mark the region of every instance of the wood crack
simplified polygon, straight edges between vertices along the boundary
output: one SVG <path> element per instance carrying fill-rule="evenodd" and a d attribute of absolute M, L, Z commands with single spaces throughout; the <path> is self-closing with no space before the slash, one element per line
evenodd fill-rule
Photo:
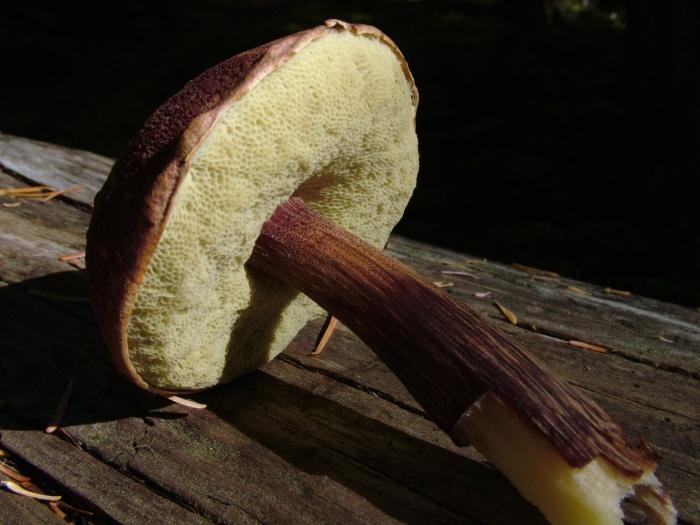
<path fill-rule="evenodd" d="M 313 496 L 339 509 L 348 514 L 353 514 L 353 517 L 364 523 L 371 524 L 373 523 L 362 516 L 355 513 L 355 511 L 344 506 L 332 499 L 327 498 L 317 492 L 313 491 Z"/>
<path fill-rule="evenodd" d="M 262 520 L 257 516 L 252 513 L 240 505 L 236 503 L 224 500 L 218 497 L 211 494 L 206 494 L 206 497 L 218 503 L 227 507 L 232 507 L 236 508 L 241 511 L 257 523 L 264 525 L 266 522 Z M 216 523 L 225 523 L 217 520 Z M 208 519 L 212 519 L 211 517 L 207 517 Z"/>
<path fill-rule="evenodd" d="M 606 344 L 604 346 L 611 355 L 617 356 L 634 363 L 652 367 L 663 371 L 680 375 L 696 380 L 700 380 L 700 374 L 675 366 L 655 361 L 651 359 L 640 356 L 633 355 L 612 347 Z M 520 329 L 536 334 L 538 336 L 544 336 L 567 344 L 572 340 L 576 340 L 577 336 L 554 330 L 537 326 L 534 330 L 532 325 L 528 323 L 518 322 L 515 326 Z M 489 315 L 489 318 L 500 323 L 504 322 L 499 316 Z"/>
<path fill-rule="evenodd" d="M 630 403 L 634 404 L 653 410 L 661 412 L 675 416 L 689 421 L 695 423 L 699 420 L 684 414 L 660 407 L 648 404 L 632 398 L 617 395 L 618 398 Z M 588 387 L 574 381 L 569 380 L 568 382 L 581 390 L 602 396 L 607 398 L 611 396 L 611 394 Z"/>
<path fill-rule="evenodd" d="M 131 467 L 130 463 L 133 461 L 143 446 L 137 443 L 139 437 L 133 436 L 132 443 L 133 450 L 125 461 L 117 461 L 125 452 L 121 451 L 111 460 L 106 457 L 88 443 L 82 442 L 83 446 L 80 450 L 94 459 L 113 470 L 132 479 L 137 482 L 155 495 L 168 500 L 177 505 L 177 506 L 214 523 L 222 523 L 213 517 L 195 508 L 191 505 L 183 501 L 149 478 L 143 476 L 143 473 Z M 146 436 L 148 432 L 147 428 L 141 437 Z M 78 441 L 78 436 L 71 436 Z M 70 434 L 70 430 L 66 431 Z"/>

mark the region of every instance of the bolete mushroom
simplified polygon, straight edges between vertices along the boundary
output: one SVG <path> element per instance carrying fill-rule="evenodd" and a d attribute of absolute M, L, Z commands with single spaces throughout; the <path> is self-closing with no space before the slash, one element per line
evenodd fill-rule
<path fill-rule="evenodd" d="M 647 446 L 630 447 L 622 430 L 600 407 L 548 372 L 524 351 L 446 293 L 379 250 L 403 212 L 414 186 L 419 163 L 414 121 L 418 98 L 410 71 L 397 46 L 376 28 L 330 20 L 324 25 L 271 42 L 227 60 L 199 76 L 157 110 L 126 148 L 97 197 L 88 235 L 87 258 L 92 301 L 97 321 L 120 370 L 140 387 L 166 394 L 197 390 L 228 381 L 267 362 L 284 349 L 301 327 L 324 308 L 342 321 L 385 361 L 442 429 L 459 445 L 475 444 L 552 523 L 622 523 L 621 500 L 628 495 L 658 523 L 675 522 L 675 509 L 654 475 L 655 457 Z"/>

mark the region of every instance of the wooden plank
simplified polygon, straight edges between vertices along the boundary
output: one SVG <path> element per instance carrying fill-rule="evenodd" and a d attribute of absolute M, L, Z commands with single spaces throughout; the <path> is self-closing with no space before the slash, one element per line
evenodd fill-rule
<path fill-rule="evenodd" d="M 659 471 L 666 487 L 672 495 L 684 518 L 700 521 L 700 463 L 694 451 L 700 449 L 700 429 L 698 423 L 698 388 L 695 380 L 652 369 L 647 366 L 625 360 L 607 361 L 602 367 L 595 363 L 598 354 L 575 349 L 558 341 L 526 332 L 527 340 L 521 331 L 510 333 L 516 341 L 531 348 L 535 346 L 532 339 L 538 339 L 538 357 L 556 372 L 569 379 L 612 414 L 634 438 L 644 437 L 663 457 Z M 325 351 L 317 356 L 309 356 L 316 335 L 313 330 L 305 330 L 285 352 L 293 362 L 311 371 L 330 375 L 348 384 L 355 384 L 374 395 L 403 407 L 407 405 L 417 411 L 421 410 L 407 391 L 370 350 L 345 329 L 332 340 Z M 317 320 L 312 326 L 318 330 L 321 323 Z M 514 331 L 504 324 L 505 331 Z M 669 389 L 669 382 L 675 386 Z"/>
<path fill-rule="evenodd" d="M 393 471 L 396 475 L 409 468 L 396 459 L 399 468 L 385 458 L 407 441 L 404 433 L 390 433 L 375 421 L 388 420 L 387 427 L 416 429 L 416 419 L 424 425 L 423 433 L 406 455 L 424 460 L 430 469 L 420 461 L 410 465 L 409 471 L 417 470 L 421 473 L 406 478 L 420 481 L 423 487 L 433 483 L 437 455 L 429 445 L 431 425 L 421 418 L 360 390 L 350 388 L 323 375 L 293 374 L 286 363 L 277 361 L 268 366 L 267 372 L 284 381 L 302 387 L 304 392 L 293 390 L 296 401 L 292 402 L 275 388 L 268 388 L 269 379 L 255 378 L 213 391 L 197 399 L 210 403 L 210 410 L 191 412 L 186 421 L 165 419 L 161 413 L 183 413 L 181 407 L 151 411 L 149 417 L 157 422 L 158 431 L 148 434 L 148 424 L 134 417 L 123 419 L 127 411 L 103 392 L 77 392 L 79 401 L 71 405 L 71 412 L 94 414 L 117 423 L 105 422 L 70 426 L 69 431 L 91 451 L 141 477 L 147 478 L 162 491 L 166 485 L 168 493 L 224 520 L 228 514 L 217 514 L 217 509 L 186 497 L 193 486 L 218 486 L 209 475 L 183 479 L 172 471 L 184 468 L 206 473 L 209 465 L 222 463 L 222 457 L 236 457 L 237 448 L 251 451 L 256 459 L 266 454 L 256 448 L 260 442 L 295 466 L 283 476 L 298 480 L 298 471 L 303 464 L 308 470 L 319 469 L 318 463 L 327 468 L 323 475 L 331 478 L 342 475 L 358 479 L 352 463 L 341 455 L 342 463 L 324 448 L 339 442 L 362 442 L 361 450 L 349 454 L 353 459 L 361 460 L 379 472 Z M 517 497 L 508 486 L 496 487 L 506 481 L 476 475 L 470 462 L 455 461 L 454 456 L 445 455 L 438 484 L 433 487 L 435 493 L 444 494 L 444 483 L 451 487 L 449 505 L 463 505 L 459 510 L 467 515 L 464 502 L 479 502 L 478 516 L 495 518 L 486 505 L 483 494 L 478 497 L 465 491 L 458 498 L 460 485 L 468 487 L 480 486 L 475 492 L 490 494 L 501 503 Z M 232 490 L 227 479 L 239 479 L 250 489 L 248 478 L 256 479 L 260 461 L 243 458 L 246 465 L 254 464 L 253 473 L 221 467 L 222 479 L 214 478 L 223 485 L 229 484 L 223 492 Z M 341 398 L 358 411 L 341 412 L 336 405 L 322 414 L 311 408 L 319 401 L 306 399 L 308 395 L 330 397 L 335 403 Z M 686 479 L 685 489 L 677 497 L 679 504 L 696 502 L 698 484 Z M 358 413 L 380 428 L 370 440 L 365 433 L 356 431 Z M 403 483 L 389 477 L 390 485 L 371 486 L 373 495 L 381 502 L 386 490 L 396 491 L 395 484 Z M 49 400 L 58 398 L 65 380 L 54 389 L 54 395 L 42 394 L 38 406 L 51 407 Z M 129 459 L 135 444 L 149 450 L 146 461 Z M 309 348 L 313 340 L 313 331 L 306 330 L 295 344 Z M 221 449 L 241 442 L 240 432 L 251 434 L 252 440 L 231 449 Z M 39 384 L 46 385 L 55 372 L 48 369 L 46 377 L 38 376 Z M 518 509 L 518 516 L 527 515 L 527 511 L 509 501 L 507 508 Z M 81 407 L 82 400 L 99 400 L 98 406 Z M 385 416 L 390 409 L 403 414 L 399 419 Z M 25 398 L 22 411 L 41 414 L 28 405 Z M 326 425 L 342 431 L 341 436 L 323 429 Z M 307 422 L 308 417 L 315 426 L 320 419 L 324 425 L 320 431 Z M 40 365 L 35 362 L 28 364 L 28 370 L 36 370 Z M 13 374 L 20 381 L 26 381 L 27 374 Z M 683 435 L 685 429 L 674 427 L 671 432 Z M 50 415 L 50 407 L 40 420 L 46 421 Z M 213 497 L 230 502 L 214 491 Z M 623 414 L 631 411 L 625 405 L 619 412 Z M 226 413 L 226 417 L 213 416 L 220 411 Z M 411 504 L 418 496 L 409 493 Z M 453 447 L 444 441 L 441 446 L 448 449 Z M 173 453 L 172 449 L 184 451 L 184 455 Z M 276 465 L 278 474 L 282 475 L 284 469 Z M 396 495 L 392 494 L 388 501 L 395 501 Z M 72 423 L 71 416 L 69 411 L 67 423 Z M 80 345 L 68 344 L 73 349 Z M 432 450 L 426 455 L 426 447 Z M 310 515 L 303 511 L 298 515 Z"/>
<path fill-rule="evenodd" d="M 91 322 L 89 304 L 28 296 L 29 288 L 79 296 L 85 292 L 84 277 L 77 272 L 52 273 L 67 268 L 54 257 L 80 249 L 89 215 L 65 201 L 0 209 L 0 232 L 22 232 L 0 238 L 0 276 L 21 286 L 0 288 L 1 327 L 10 334 L 1 341 L 0 368 L 8 379 L 0 388 L 1 398 L 12 400 L 4 409 L 34 425 L 44 425 L 69 376 L 78 378 L 83 392 L 67 414 L 70 434 L 81 441 L 94 459 L 110 465 L 113 470 L 142 478 L 148 485 L 217 520 L 227 522 L 293 513 L 314 521 L 326 521 L 343 511 L 347 521 L 435 521 L 502 522 L 520 515 L 535 520 L 539 518 L 472 449 L 457 449 L 429 420 L 384 365 L 346 329 L 340 328 L 324 353 L 313 358 L 307 356 L 319 324 L 311 324 L 288 349 L 286 355 L 246 379 L 200 396 L 211 408 L 176 419 L 185 410 L 138 392 L 116 376 L 99 352 L 103 346 Z M 617 298 L 603 293 L 601 288 L 566 279 L 548 280 L 501 264 L 468 265 L 467 256 L 395 237 L 388 250 L 430 278 L 456 282 L 449 291 L 493 321 L 603 405 L 635 435 L 645 435 L 665 457 L 659 471 L 687 521 L 700 521 L 700 468 L 695 452 L 699 447 L 698 314 L 692 310 L 636 296 Z M 62 154 L 63 170 L 93 181 L 106 175 L 108 162 L 81 170 L 80 152 Z M 607 346 L 611 351 L 602 355 L 568 345 L 569 338 Z M 518 327 L 508 324 L 491 302 L 495 298 L 518 314 Z M 31 181 L 33 167 L 28 161 L 20 177 Z M 21 387 L 29 381 L 40 386 L 28 396 Z M 443 270 L 466 271 L 474 276 L 442 274 Z M 578 295 L 570 286 L 591 290 L 593 295 Z M 486 300 L 473 297 L 479 290 L 492 292 Z M 195 473 L 192 480 L 176 475 L 184 469 Z M 278 494 L 258 496 L 271 486 Z M 18 180 L 15 173 L 0 186 Z M 222 470 L 211 476 L 211 464 Z"/>
<path fill-rule="evenodd" d="M 497 326 L 538 357 L 557 373 L 584 388 L 605 394 L 611 398 L 627 400 L 640 406 L 658 410 L 669 416 L 677 416 L 696 424 L 700 421 L 700 405 L 698 401 L 698 381 L 692 378 L 658 369 L 613 355 L 603 355 L 577 348 L 553 338 L 515 328 L 505 323 L 494 321 Z M 317 356 L 310 356 L 308 350 L 314 342 L 309 342 L 305 348 L 295 345 L 290 347 L 287 352 L 301 366 L 357 383 L 400 405 L 404 404 L 415 410 L 421 410 L 397 379 L 390 374 L 378 358 L 346 329 L 339 329 L 327 350 Z M 313 326 L 319 327 L 320 323 L 316 321 Z M 668 388 L 669 383 L 673 385 L 673 389 Z"/>
<path fill-rule="evenodd" d="M 64 423 L 69 433 L 93 456 L 120 471 L 139 477 L 152 487 L 222 523 L 238 523 L 247 516 L 266 521 L 294 516 L 315 522 L 334 522 L 339 511 L 347 522 L 435 521 L 479 523 L 483 520 L 500 523 L 514 513 L 536 523 L 540 518 L 499 473 L 444 444 L 445 438 L 424 419 L 359 390 L 278 360 L 270 369 L 201 395 L 197 399 L 211 404 L 209 410 L 191 411 L 148 395 L 124 383 L 107 368 L 101 367 L 106 377 L 96 377 L 99 361 L 91 355 L 89 328 L 11 286 L 0 289 L 0 311 L 4 311 L 2 299 L 12 293 L 13 316 L 2 344 L 14 351 L 0 353 L 3 409 L 34 427 L 44 427 L 70 376 L 78 380 Z M 18 431 L 12 451 L 33 463 L 33 441 L 24 444 Z M 21 387 L 29 381 L 38 386 L 29 392 Z M 413 438 L 404 429 L 414 432 L 422 426 L 422 435 Z M 443 441 L 442 446 L 425 441 L 436 436 Z M 337 402 L 338 398 L 352 401 L 349 408 Z"/>
<path fill-rule="evenodd" d="M 39 502 L 31 498 L 26 497 L 13 494 L 0 490 L 0 515 L 3 524 L 8 525 L 47 524 L 45 525 L 65 525 L 66 522 L 49 509 L 48 505 Z"/>
<path fill-rule="evenodd" d="M 388 251 L 399 259 L 407 258 L 415 268 L 434 280 L 444 280 L 446 276 L 442 271 L 469 271 L 476 279 L 463 276 L 450 276 L 458 285 L 452 291 L 461 299 L 473 303 L 473 292 L 488 291 L 517 310 L 522 326 L 536 326 L 540 331 L 568 339 L 596 338 L 589 343 L 600 344 L 603 340 L 616 343 L 611 350 L 662 368 L 682 371 L 700 379 L 700 360 L 697 349 L 700 342 L 700 314 L 690 309 L 637 296 L 621 297 L 603 293 L 603 287 L 579 283 L 571 279 L 539 280 L 538 276 L 501 264 L 468 265 L 466 256 L 451 251 L 428 246 L 398 237 L 392 237 Z M 38 184 L 49 183 L 58 186 L 76 183 L 85 186 L 86 190 L 80 197 L 81 202 L 91 202 L 106 176 L 113 161 L 78 150 L 72 150 L 8 135 L 0 135 L 0 163 Z M 592 295 L 583 295 L 570 290 L 575 288 L 591 291 Z M 59 167 L 55 171 L 49 168 L 55 155 Z"/>
<path fill-rule="evenodd" d="M 611 351 L 653 366 L 676 371 L 700 379 L 700 313 L 688 308 L 638 296 L 616 297 L 604 293 L 602 287 L 563 278 L 543 281 L 535 276 L 502 264 L 490 262 L 477 265 L 466 264 L 467 256 L 393 236 L 388 246 L 390 254 L 405 261 L 432 280 L 443 280 L 448 276 L 456 285 L 448 290 L 476 310 L 492 318 L 503 318 L 491 302 L 496 299 L 513 311 L 519 317 L 519 325 L 529 329 L 534 326 L 541 332 L 566 340 L 574 339 L 609 347 Z M 467 271 L 475 277 L 444 275 L 442 271 Z M 473 295 L 479 292 L 491 292 L 488 298 L 480 300 Z M 571 291 L 572 286 L 590 292 L 590 296 Z M 669 344 L 660 337 L 673 341 Z"/>
<path fill-rule="evenodd" d="M 697 348 L 700 341 L 700 314 L 689 309 L 639 297 L 617 298 L 604 294 L 601 288 L 566 279 L 551 281 L 539 281 L 532 275 L 500 264 L 465 265 L 466 256 L 394 237 L 389 245 L 390 253 L 399 258 L 409 258 L 414 266 L 428 276 L 436 280 L 445 278 L 441 271 L 467 271 L 476 277 L 451 276 L 459 284 L 452 291 L 462 300 L 479 310 L 479 302 L 474 300 L 473 293 L 480 291 L 490 291 L 492 299 L 497 297 L 516 311 L 523 327 L 536 326 L 540 331 L 565 339 L 596 339 L 587 342 L 609 346 L 611 350 L 633 359 L 639 359 L 651 365 L 673 370 L 684 371 L 694 377 L 700 378 L 700 361 Z M 106 177 L 108 162 L 94 164 L 81 162 L 82 152 L 46 145 L 39 148 L 36 158 L 59 149 L 66 170 L 82 180 L 101 181 Z M 24 156 L 36 146 L 34 141 L 1 135 L 8 152 L 18 147 Z M 20 231 L 11 239 L 2 239 L 21 248 L 26 237 Z M 40 172 L 25 171 L 22 175 L 39 183 L 43 180 Z M 591 291 L 592 295 L 582 295 L 572 291 L 571 287 Z M 25 163 L 14 167 L 29 170 L 35 169 L 33 164 Z M 42 249 L 55 252 L 57 248 L 48 241 Z M 6 219 L 3 231 L 10 232 L 12 228 Z M 78 245 L 77 237 L 66 243 L 73 247 Z M 31 209 L 34 213 L 41 204 L 34 204 Z M 487 310 L 490 316 L 497 315 L 495 311 Z M 85 194 L 90 201 L 93 195 L 89 192 Z M 41 169 L 48 164 L 45 158 Z M 90 167 L 83 170 L 84 163 Z"/>
<path fill-rule="evenodd" d="M 637 363 L 614 355 L 608 356 L 576 348 L 566 343 L 547 336 L 517 329 L 508 324 L 494 320 L 501 330 L 508 333 L 523 346 L 528 348 L 544 362 L 557 372 L 583 388 L 603 393 L 611 398 L 624 399 L 644 407 L 656 409 L 670 416 L 682 417 L 692 423 L 700 421 L 697 380 L 670 372 L 654 369 L 642 363 Z M 318 356 L 309 356 L 309 349 L 314 342 L 307 342 L 306 347 L 292 345 L 287 352 L 301 366 L 357 383 L 400 405 L 404 404 L 415 410 L 421 410 L 406 390 L 386 369 L 379 359 L 346 329 L 340 328 L 326 350 Z M 674 389 L 668 389 L 668 384 L 674 384 Z M 319 327 L 320 323 L 316 321 L 314 326 Z"/>
<path fill-rule="evenodd" d="M 85 235 L 89 220 L 89 215 L 61 201 L 40 202 L 23 200 L 19 207 L 0 207 L 0 277 L 7 282 L 15 282 L 71 268 L 67 263 L 58 261 L 58 257 L 84 249 Z M 9 187 L 16 181 L 6 174 L 0 172 L 0 187 Z"/>
<path fill-rule="evenodd" d="M 12 237 L 32 244 L 31 251 L 36 253 L 31 259 L 32 264 L 26 264 L 24 246 L 6 241 L 3 245 L 3 250 L 13 246 L 17 254 L 16 263 L 11 259 L 3 259 L 0 274 L 7 280 L 13 281 L 65 268 L 67 264 L 56 261 L 57 254 L 65 253 L 78 248 L 87 220 L 86 214 L 75 210 L 67 204 L 59 202 L 44 203 L 28 203 L 26 212 L 19 208 L 0 210 L 0 216 L 5 224 L 11 224 L 23 234 Z M 655 380 L 653 369 L 646 372 L 647 384 L 641 383 L 637 387 L 639 394 L 650 400 L 664 401 L 664 397 L 679 392 L 675 397 L 676 402 L 685 403 L 688 410 L 697 410 L 692 406 L 694 383 L 683 377 L 672 391 L 652 387 Z M 387 384 L 386 373 L 371 354 L 369 365 L 362 368 L 353 378 L 356 382 L 359 378 L 367 384 L 379 383 Z M 63 289 L 66 296 L 76 298 L 85 297 L 84 285 L 79 290 Z M 477 310 L 482 306 L 478 301 L 466 294 L 460 292 L 460 298 L 471 303 Z M 51 250 L 46 250 L 42 244 L 49 237 L 62 241 L 62 245 L 52 244 Z M 595 363 L 582 364 L 586 368 L 597 367 L 601 361 L 600 356 L 591 356 L 589 360 L 595 360 Z M 53 283 L 50 288 L 33 286 L 36 291 L 61 292 Z M 583 355 L 579 349 L 566 348 L 561 351 L 572 351 L 574 355 Z M 373 381 L 373 373 L 376 369 L 383 372 Z M 408 398 L 403 387 L 397 386 L 404 398 Z M 606 384 L 610 384 L 608 379 L 616 376 L 605 373 Z M 625 395 L 626 390 L 613 392 L 614 395 Z M 614 362 L 620 362 L 619 356 L 610 356 Z M 551 344 L 548 337 L 543 339 L 545 345 Z M 537 348 L 540 340 L 535 340 L 532 347 Z M 620 377 L 626 376 L 628 371 L 623 369 Z M 593 379 L 604 377 L 597 374 L 592 374 Z M 326 358 L 320 357 L 318 361 L 323 363 Z M 334 365 L 325 367 L 331 372 Z M 581 363 L 571 363 L 578 367 Z M 621 384 L 617 380 L 611 384 Z M 75 278 L 71 285 L 76 286 Z M 364 354 L 352 354 L 356 357 Z M 509 329 L 507 325 L 501 327 Z"/>
<path fill-rule="evenodd" d="M 4 414 L 0 414 L 0 425 L 3 429 L 0 438 L 2 446 L 23 460 L 31 464 L 56 485 L 62 488 L 92 511 L 117 523 L 181 523 L 206 524 L 211 522 L 188 509 L 156 494 L 141 483 L 124 476 L 72 445 L 54 435 L 49 435 L 37 430 L 31 430 L 18 423 Z"/>
<path fill-rule="evenodd" d="M 0 133 L 0 168 L 16 173 L 31 180 L 38 185 L 46 185 L 59 190 L 75 185 L 83 186 L 83 191 L 72 193 L 65 197 L 85 205 L 92 205 L 95 193 L 100 189 L 113 163 L 112 159 L 86 151 L 66 148 L 47 143 Z"/>

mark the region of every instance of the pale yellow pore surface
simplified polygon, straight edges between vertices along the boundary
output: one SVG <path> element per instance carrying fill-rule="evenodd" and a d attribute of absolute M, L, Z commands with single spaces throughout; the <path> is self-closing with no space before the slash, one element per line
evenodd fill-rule
<path fill-rule="evenodd" d="M 592 461 L 582 468 L 572 468 L 560 455 L 550 442 L 530 425 L 525 423 L 514 410 L 510 408 L 491 393 L 472 406 L 466 415 L 458 423 L 476 449 L 505 474 L 525 498 L 537 506 L 550 523 L 557 525 L 622 525 L 623 513 L 620 505 L 622 500 L 635 492 L 635 484 L 660 489 L 660 485 L 652 471 L 637 479 L 631 479 L 625 476 L 606 460 L 601 458 Z M 669 500 L 668 519 L 658 523 L 671 523 L 675 521 L 675 510 Z"/>
<path fill-rule="evenodd" d="M 128 326 L 129 355 L 137 371 L 148 384 L 163 388 L 199 389 L 232 379 L 263 364 L 282 351 L 310 318 L 322 313 L 310 300 L 270 278 L 249 273 L 244 267 L 263 223 L 280 203 L 296 191 L 311 207 L 380 249 L 402 214 L 415 185 L 418 161 L 411 88 L 396 56 L 389 47 L 371 36 L 355 36 L 346 32 L 327 34 L 307 45 L 287 63 L 260 81 L 251 91 L 227 109 L 193 159 L 190 170 L 177 194 L 172 214 L 146 272 Z"/>

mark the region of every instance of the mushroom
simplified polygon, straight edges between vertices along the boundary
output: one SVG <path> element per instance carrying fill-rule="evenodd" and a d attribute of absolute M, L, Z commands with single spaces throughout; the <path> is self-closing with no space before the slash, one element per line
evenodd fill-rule
<path fill-rule="evenodd" d="M 309 319 L 327 310 L 354 331 L 396 374 L 436 422 L 459 445 L 472 444 L 507 475 L 524 496 L 538 506 L 552 523 L 622 523 L 621 499 L 630 495 L 657 523 L 673 523 L 677 512 L 654 475 L 655 457 L 647 446 L 630 447 L 622 430 L 600 407 L 546 370 L 520 348 L 448 294 L 380 251 L 410 198 L 419 166 L 414 116 L 419 98 L 410 71 L 397 46 L 375 27 L 328 20 L 324 25 L 283 38 L 236 56 L 206 71 L 159 108 L 130 142 L 97 197 L 88 234 L 87 259 L 92 303 L 99 326 L 120 370 L 138 386 L 163 395 L 198 390 L 233 379 L 264 364 L 281 352 Z"/>

